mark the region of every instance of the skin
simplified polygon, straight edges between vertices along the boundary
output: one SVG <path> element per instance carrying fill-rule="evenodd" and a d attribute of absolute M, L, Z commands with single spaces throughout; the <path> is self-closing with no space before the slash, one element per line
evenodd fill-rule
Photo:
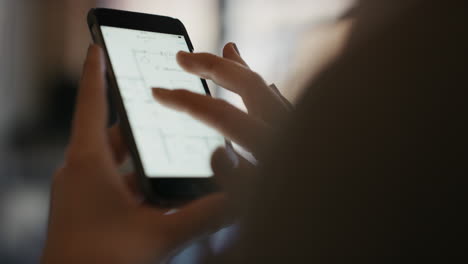
<path fill-rule="evenodd" d="M 119 127 L 106 128 L 107 117 L 105 67 L 102 50 L 93 44 L 89 49 L 81 81 L 70 141 L 63 166 L 54 174 L 47 241 L 43 254 L 42 263 L 145 263 L 163 260 L 194 239 L 213 232 L 227 224 L 234 214 L 229 208 L 226 193 L 217 193 L 192 202 L 176 212 L 168 215 L 166 210 L 149 206 L 143 203 L 141 197 L 134 186 L 134 175 L 121 175 L 118 171 L 119 166 L 127 157 L 127 149 L 121 136 Z M 217 129 L 229 138 L 256 153 L 258 144 L 277 122 L 277 116 L 287 114 L 285 99 L 275 90 L 270 88 L 259 75 L 250 70 L 237 51 L 235 45 L 231 43 L 224 48 L 223 57 L 205 53 L 193 54 L 179 53 L 176 60 L 188 72 L 211 80 L 224 87 L 241 95 L 249 111 L 248 115 L 224 101 L 182 90 L 171 91 L 160 88 L 153 89 L 154 96 L 162 105 L 185 112 Z M 212 165 L 215 177 L 228 191 L 235 185 L 229 176 L 254 167 L 241 158 L 236 168 L 224 149 L 217 149 L 212 158 Z"/>

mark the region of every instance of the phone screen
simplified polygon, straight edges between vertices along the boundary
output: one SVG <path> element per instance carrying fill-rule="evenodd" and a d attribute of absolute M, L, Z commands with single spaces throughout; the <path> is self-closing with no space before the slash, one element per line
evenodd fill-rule
<path fill-rule="evenodd" d="M 206 94 L 201 79 L 184 71 L 176 61 L 176 52 L 181 51 L 189 51 L 189 47 L 184 36 L 105 26 L 101 26 L 101 30 L 127 116 L 145 173 L 148 177 L 157 178 L 204 178 L 212 176 L 210 162 L 211 156 L 215 149 L 225 143 L 224 137 L 214 130 L 184 113 L 177 112 L 161 105 L 152 97 L 152 87 L 159 87 L 169 89 L 183 89 L 202 94 Z"/>

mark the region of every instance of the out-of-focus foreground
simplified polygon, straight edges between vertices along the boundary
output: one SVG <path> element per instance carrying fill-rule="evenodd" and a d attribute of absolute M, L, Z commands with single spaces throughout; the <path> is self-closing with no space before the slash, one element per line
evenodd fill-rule
<path fill-rule="evenodd" d="M 249 64 L 269 82 L 275 83 L 288 98 L 294 101 L 300 94 L 300 87 L 336 53 L 345 38 L 349 22 L 340 19 L 353 3 L 353 0 L 194 0 L 141 0 L 137 1 L 123 0 L 43 0 L 39 1 L 19 0 L 0 0 L 0 263 L 37 263 L 43 243 L 48 211 L 49 189 L 53 172 L 60 164 L 67 141 L 70 121 L 73 111 L 74 99 L 84 56 L 90 40 L 86 22 L 86 14 L 89 8 L 99 6 L 166 15 L 179 18 L 186 26 L 197 51 L 206 51 L 219 54 L 224 43 L 234 41 Z M 172 262 L 196 263 L 197 251 L 195 247 L 175 258 Z M 235 97 L 211 84 L 216 93 L 236 103 Z"/>

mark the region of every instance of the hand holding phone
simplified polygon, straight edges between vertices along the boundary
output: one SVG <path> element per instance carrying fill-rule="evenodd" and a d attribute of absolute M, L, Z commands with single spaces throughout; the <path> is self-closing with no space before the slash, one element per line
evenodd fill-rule
<path fill-rule="evenodd" d="M 200 235 L 215 231 L 227 223 L 227 218 L 236 212 L 227 206 L 224 194 L 213 194 L 188 204 L 173 214 L 167 215 L 167 209 L 152 207 L 142 204 L 140 199 L 134 196 L 125 180 L 136 175 L 119 175 L 118 166 L 124 159 L 126 151 L 116 127 L 109 131 L 106 127 L 105 65 L 102 52 L 99 47 L 93 45 L 90 49 L 81 84 L 72 131 L 72 138 L 68 149 L 64 167 L 56 173 L 52 189 L 49 225 L 45 249 L 43 253 L 42 262 L 47 264 L 60 263 L 144 263 L 150 260 L 160 261 L 177 251 L 179 247 Z M 242 127 L 244 131 L 253 131 L 263 126 L 248 126 L 262 121 L 254 118 L 249 122 L 247 115 L 229 106 L 221 110 L 217 107 L 225 104 L 219 100 L 188 92 L 182 93 L 178 90 L 160 93 L 156 96 L 160 102 L 169 107 L 189 112 L 197 119 L 204 120 L 240 141 L 249 137 L 248 133 L 239 133 L 238 127 Z M 215 174 L 224 187 L 235 200 L 227 204 L 238 205 L 253 201 L 244 201 L 246 189 L 241 187 L 254 187 L 248 183 L 253 167 L 243 158 L 235 169 L 223 150 L 218 150 L 213 157 L 212 164 Z M 235 54 L 231 43 L 224 48 L 224 59 L 212 55 L 206 60 L 206 54 L 189 55 L 190 63 L 180 63 L 184 68 L 195 65 L 189 69 L 196 74 L 209 74 L 213 79 L 226 78 L 233 73 L 225 67 L 209 71 L 204 70 L 211 63 L 222 64 L 240 60 L 240 56 Z M 255 88 L 251 82 L 244 81 L 239 83 L 238 89 L 246 89 Z M 242 75 L 249 75 L 250 70 L 244 68 Z M 219 113 L 216 109 L 223 112 L 224 119 L 219 119 Z M 228 82 L 238 81 L 233 79 Z"/>
<path fill-rule="evenodd" d="M 264 146 L 269 125 L 275 125 L 291 110 L 289 104 L 278 91 L 268 86 L 259 75 L 250 70 L 238 53 L 235 46 L 229 46 L 238 54 L 234 60 L 222 59 L 210 54 L 196 54 L 191 57 L 199 60 L 183 60 L 190 57 L 193 47 L 184 26 L 179 20 L 167 17 L 104 9 L 96 9 L 89 11 L 88 22 L 95 42 L 100 44 L 104 49 L 106 56 L 110 89 L 133 160 L 141 187 L 147 200 L 158 204 L 173 205 L 199 197 L 215 190 L 209 160 L 215 149 L 223 145 L 232 158 L 237 159 L 230 142 L 225 140 L 219 132 L 255 152 L 254 146 Z M 169 88 L 171 90 L 185 89 L 180 94 L 190 96 L 195 93 L 200 101 L 206 101 L 206 107 L 220 105 L 220 109 L 203 109 L 202 113 L 187 111 L 192 117 L 178 111 L 174 111 L 153 100 L 151 93 L 151 87 Z M 209 98 L 209 91 L 205 80 L 200 78 L 208 78 L 220 85 L 240 95 L 245 102 L 251 116 L 246 115 L 225 102 Z M 225 118 L 232 126 L 227 130 L 213 122 L 200 118 L 199 114 L 211 116 L 207 111 L 212 111 L 218 120 L 223 120 L 222 114 L 236 113 Z M 255 128 L 249 131 L 242 131 L 244 126 Z M 238 123 L 232 121 L 239 117 Z M 236 135 L 243 135 L 242 140 Z"/>
<path fill-rule="evenodd" d="M 176 213 L 167 214 L 167 209 L 156 207 L 149 207 L 133 195 L 125 180 L 135 175 L 122 176 L 118 172 L 118 167 L 126 152 L 118 133 L 110 133 L 106 128 L 107 120 L 105 88 L 105 61 L 103 51 L 94 45 L 90 50 L 80 87 L 76 112 L 73 124 L 71 142 L 68 149 L 64 167 L 57 172 L 54 178 L 48 234 L 43 256 L 43 263 L 91 262 L 112 263 L 141 263 L 150 260 L 159 260 L 176 251 L 176 249 L 199 235 L 214 231 L 226 224 L 226 216 L 232 215 L 233 211 L 227 208 L 224 194 L 212 194 L 181 207 Z M 280 113 L 286 111 L 280 100 L 281 96 L 271 89 L 248 68 L 230 43 L 224 48 L 224 58 L 208 54 L 185 54 L 178 60 L 184 70 L 202 77 L 209 78 L 229 89 L 240 94 L 246 102 L 253 102 L 256 95 L 268 95 L 257 99 L 257 105 L 247 104 L 249 111 L 254 107 L 258 110 L 251 116 L 222 101 L 191 92 L 177 90 L 155 93 L 155 97 L 165 106 L 183 111 L 221 131 L 230 138 L 240 142 L 248 142 L 245 147 L 255 149 L 268 136 L 271 123 L 257 115 L 269 116 L 264 110 L 276 104 Z M 236 199 L 235 204 L 242 204 L 240 197 L 246 197 L 244 188 L 238 188 L 240 183 L 245 187 L 253 187 L 246 178 L 253 167 L 242 158 L 236 169 L 232 167 L 231 159 L 221 150 L 217 150 L 212 159 L 212 167 L 219 180 Z M 240 190 L 244 190 L 241 195 L 234 195 Z M 251 141 L 251 135 L 259 141 Z"/>
<path fill-rule="evenodd" d="M 148 263 L 152 260 L 161 260 L 177 250 L 182 245 L 200 235 L 217 230 L 225 224 L 225 199 L 223 194 L 212 194 L 184 206 L 174 213 L 167 214 L 168 209 L 160 208 L 145 204 L 131 192 L 125 180 L 134 175 L 120 175 L 118 169 L 123 153 L 122 148 L 111 145 L 121 140 L 112 141 L 107 128 L 107 108 L 104 54 L 98 46 L 91 46 L 81 82 L 72 130 L 72 135 L 63 167 L 54 175 L 53 182 L 47 239 L 41 263 Z"/>
<path fill-rule="evenodd" d="M 108 76 L 111 95 L 119 117 L 121 126 L 135 167 L 141 189 L 148 201 L 159 205 L 172 206 L 200 197 L 216 190 L 210 165 L 211 156 L 216 149 L 223 146 L 230 149 L 230 145 L 219 132 L 183 113 L 169 109 L 155 101 L 152 95 L 152 87 L 161 87 L 173 89 L 182 88 L 204 95 L 210 95 L 205 81 L 184 71 L 176 62 L 176 54 L 180 51 L 191 52 L 193 48 L 185 28 L 179 20 L 167 17 L 104 9 L 94 9 L 89 12 L 88 21 L 95 42 L 103 47 L 108 66 Z"/>

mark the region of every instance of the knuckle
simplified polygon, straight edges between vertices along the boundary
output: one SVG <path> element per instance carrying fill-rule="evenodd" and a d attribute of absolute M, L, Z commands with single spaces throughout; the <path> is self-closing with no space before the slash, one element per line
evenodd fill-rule
<path fill-rule="evenodd" d="M 265 82 L 262 76 L 258 73 L 254 71 L 250 71 L 249 75 L 249 79 L 253 82 L 257 84 L 262 83 L 260 84 L 265 84 Z"/>

